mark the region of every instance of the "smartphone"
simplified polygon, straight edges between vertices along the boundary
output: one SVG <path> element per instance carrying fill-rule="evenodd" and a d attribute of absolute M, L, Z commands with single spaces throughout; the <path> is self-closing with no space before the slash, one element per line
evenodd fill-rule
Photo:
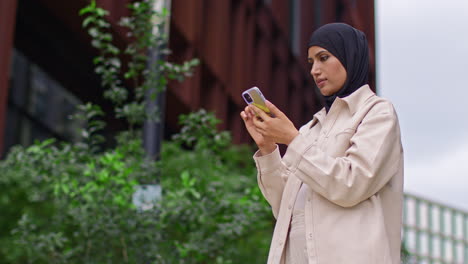
<path fill-rule="evenodd" d="M 270 110 L 267 107 L 265 103 L 265 99 L 263 95 L 258 87 L 252 87 L 242 93 L 242 96 L 246 103 L 254 105 L 262 110 L 271 116 Z"/>

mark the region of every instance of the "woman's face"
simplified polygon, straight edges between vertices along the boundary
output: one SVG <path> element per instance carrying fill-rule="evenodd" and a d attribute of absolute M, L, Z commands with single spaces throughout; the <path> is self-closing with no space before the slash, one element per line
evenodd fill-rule
<path fill-rule="evenodd" d="M 318 46 L 313 46 L 308 49 L 308 61 L 311 65 L 311 74 L 322 95 L 327 96 L 332 95 L 336 93 L 344 86 L 347 77 L 347 73 L 344 67 L 338 59 L 333 55 L 325 49 Z"/>

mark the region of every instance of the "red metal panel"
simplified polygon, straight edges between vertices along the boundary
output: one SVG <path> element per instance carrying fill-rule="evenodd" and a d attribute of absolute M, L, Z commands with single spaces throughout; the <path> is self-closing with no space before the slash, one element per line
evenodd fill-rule
<path fill-rule="evenodd" d="M 210 0 L 206 0 L 204 13 L 211 14 L 218 14 L 216 15 L 204 16 L 203 31 L 203 36 L 201 40 L 203 43 L 203 59 L 210 69 L 223 84 L 227 84 L 229 75 L 228 68 L 229 61 L 227 60 L 230 49 L 230 31 L 226 30 L 230 25 L 230 4 L 228 1 Z"/>
<path fill-rule="evenodd" d="M 246 9 L 243 4 L 239 4 L 236 8 L 234 12 L 232 28 L 232 47 L 230 56 L 231 56 L 230 63 L 231 61 L 231 77 L 229 82 L 232 86 L 228 86 L 228 94 L 231 95 L 235 103 L 239 105 L 243 103 L 243 99 L 239 97 L 238 92 L 242 90 L 245 86 L 246 75 L 245 66 L 247 61 L 245 56 L 246 54 L 245 29 L 247 25 L 246 24 Z"/>
<path fill-rule="evenodd" d="M 245 80 L 244 87 L 240 87 L 240 90 L 237 91 L 238 97 L 242 92 L 242 91 L 250 87 L 255 85 L 254 67 L 254 63 L 253 59 L 255 54 L 255 21 L 254 17 L 251 15 L 247 17 L 247 24 L 245 30 L 245 46 L 246 44 L 245 51 L 245 58 L 246 58 L 244 67 L 245 75 Z"/>
<path fill-rule="evenodd" d="M 279 38 L 272 41 L 272 44 L 274 48 L 274 55 L 278 62 L 282 64 L 287 64 L 288 62 L 290 50 L 289 49 L 289 43 L 283 38 Z"/>
<path fill-rule="evenodd" d="M 207 0 L 193 1 L 173 0 L 173 26 L 171 33 L 180 35 L 184 42 L 176 47 L 171 43 L 174 53 L 184 53 L 183 59 L 188 59 L 194 56 L 201 58 L 203 65 L 199 68 L 200 72 L 196 76 L 172 87 L 180 100 L 192 110 L 198 105 L 219 112 L 218 117 L 223 119 L 227 128 L 233 132 L 235 142 L 251 141 L 246 133 L 239 115 L 245 104 L 239 95 L 240 91 L 252 85 L 260 86 L 265 95 L 291 116 L 297 126 L 309 120 L 321 107 L 309 72 L 310 68 L 306 61 L 308 39 L 314 28 L 314 3 L 308 0 L 301 0 L 301 18 L 300 39 L 302 48 L 299 56 L 293 57 L 289 45 L 289 1 L 273 0 L 271 5 L 260 4 L 252 0 L 226 1 Z M 333 22 L 343 14 L 338 14 L 337 5 L 343 3 L 335 0 L 322 1 L 322 22 Z M 360 14 L 365 22 L 369 18 L 368 13 L 374 10 L 367 10 Z M 213 14 L 207 17 L 202 14 Z"/>
<path fill-rule="evenodd" d="M 271 85 L 272 85 L 271 79 L 272 67 L 272 58 L 271 41 L 261 35 L 257 43 L 257 48 L 255 54 L 255 58 L 253 64 L 255 65 L 254 69 L 255 73 L 255 85 L 259 87 L 262 91 L 266 97 L 271 98 L 272 94 L 271 93 L 272 89 Z"/>
<path fill-rule="evenodd" d="M 290 78 L 288 90 L 289 98 L 288 106 L 290 115 L 289 116 L 293 123 L 298 127 L 302 125 L 303 119 L 301 109 L 303 105 L 301 98 L 302 85 L 301 78 L 302 74 L 299 65 L 295 63 L 291 65 Z"/>
<path fill-rule="evenodd" d="M 245 142 L 245 138 L 250 136 L 247 136 L 247 132 L 245 128 L 245 126 L 242 120 L 239 115 L 241 108 L 237 104 L 232 101 L 228 104 L 232 106 L 228 109 L 230 110 L 228 114 L 229 129 L 231 130 L 233 139 L 233 142 L 239 144 L 237 143 Z M 233 105 L 237 105 L 237 107 L 232 107 Z"/>
<path fill-rule="evenodd" d="M 272 0 L 272 12 L 278 26 L 280 28 L 281 34 L 284 34 L 288 39 L 289 37 L 289 24 L 290 10 L 289 1 L 279 0 Z"/>
<path fill-rule="evenodd" d="M 2 0 L 0 3 L 0 74 L 0 156 L 3 151 L 5 125 L 6 119 L 7 103 L 9 83 L 10 68 L 10 64 L 13 45 L 17 0 Z"/>
<path fill-rule="evenodd" d="M 300 40 L 300 49 L 299 62 L 305 71 L 309 72 L 309 65 L 307 62 L 307 45 L 310 37 L 314 29 L 313 27 L 314 23 L 314 14 L 313 1 L 307 0 L 302 0 L 301 3 L 300 13 L 301 17 Z"/>
<path fill-rule="evenodd" d="M 245 0 L 247 7 L 249 11 L 253 11 L 255 8 L 255 7 L 257 0 Z M 235 1 L 237 0 L 233 0 Z M 226 0 L 225 2 L 227 2 Z"/>
<path fill-rule="evenodd" d="M 288 102 L 288 84 L 287 80 L 288 70 L 285 64 L 277 64 L 273 70 L 272 82 L 273 94 L 272 101 L 277 107 L 283 111 L 286 111 Z"/>
<path fill-rule="evenodd" d="M 212 82 L 210 89 L 204 89 L 202 99 L 203 97 L 204 104 L 209 111 L 214 111 L 217 118 L 224 120 L 228 120 L 228 98 L 223 90 L 223 88 L 219 82 Z M 222 130 L 226 130 L 228 125 L 226 121 L 224 121 L 217 127 Z"/>
<path fill-rule="evenodd" d="M 271 15 L 272 14 L 267 11 L 267 8 L 260 8 L 256 13 L 256 22 L 260 32 L 265 38 L 270 39 L 272 36 L 273 25 L 271 19 L 272 21 Z"/>
<path fill-rule="evenodd" d="M 171 10 L 172 14 L 171 18 L 175 26 L 177 26 L 180 31 L 192 44 L 198 47 L 197 38 L 202 34 L 200 24 L 201 26 L 200 19 L 203 15 L 203 1 L 195 1 L 177 0 L 173 0 L 171 6 Z"/>

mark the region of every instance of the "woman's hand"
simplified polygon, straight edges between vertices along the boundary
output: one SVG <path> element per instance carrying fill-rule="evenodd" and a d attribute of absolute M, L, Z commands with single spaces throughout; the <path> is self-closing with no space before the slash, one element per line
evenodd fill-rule
<path fill-rule="evenodd" d="M 260 109 L 252 105 L 248 106 L 261 118 L 254 119 L 254 124 L 258 133 L 265 137 L 270 139 L 276 143 L 289 145 L 294 138 L 299 134 L 298 130 L 296 129 L 294 125 L 284 113 L 280 111 L 277 107 L 270 102 L 266 100 L 266 105 L 270 110 L 274 117 L 272 117 L 267 114 Z"/>
<path fill-rule="evenodd" d="M 254 120 L 258 118 L 255 116 L 255 112 L 253 111 L 247 106 L 240 114 L 240 115 L 243 120 L 247 130 L 252 138 L 253 138 L 260 151 L 260 155 L 265 155 L 270 153 L 274 151 L 276 149 L 276 145 L 275 142 L 271 141 L 272 140 L 266 138 L 261 134 L 258 132 L 254 124 Z"/>
<path fill-rule="evenodd" d="M 267 114 L 260 109 L 250 104 L 247 108 L 255 115 L 255 112 L 259 118 L 251 118 L 252 124 L 254 127 L 255 133 L 262 136 L 262 138 L 266 139 L 271 142 L 289 145 L 294 138 L 299 134 L 299 132 L 294 125 L 284 113 L 280 111 L 277 107 L 270 102 L 266 100 L 266 105 L 270 110 L 274 117 L 272 117 Z"/>

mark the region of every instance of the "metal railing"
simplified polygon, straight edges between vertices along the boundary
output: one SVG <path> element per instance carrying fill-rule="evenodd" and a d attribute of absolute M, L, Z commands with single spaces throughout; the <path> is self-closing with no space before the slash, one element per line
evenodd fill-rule
<path fill-rule="evenodd" d="M 407 249 L 412 255 L 410 263 L 427 264 L 463 264 L 468 263 L 468 212 L 467 212 L 432 201 L 410 194 L 405 194 L 404 201 L 403 224 L 403 240 Z"/>

